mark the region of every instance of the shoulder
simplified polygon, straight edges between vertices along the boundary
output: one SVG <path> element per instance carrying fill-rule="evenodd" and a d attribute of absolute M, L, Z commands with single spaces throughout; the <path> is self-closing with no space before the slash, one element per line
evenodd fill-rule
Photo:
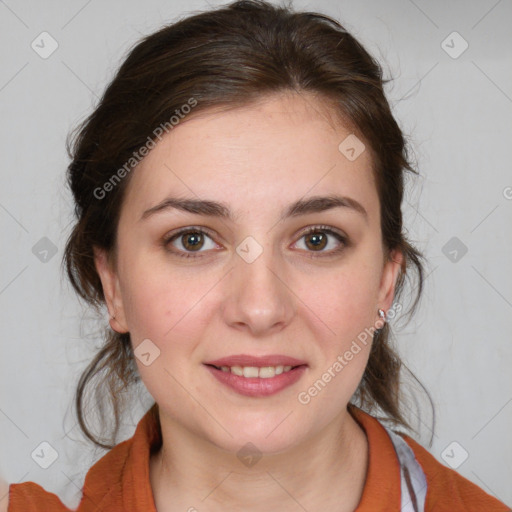
<path fill-rule="evenodd" d="M 507 506 L 455 471 L 439 462 L 436 458 L 417 442 L 405 434 L 399 434 L 412 449 L 417 460 L 424 472 L 427 481 L 426 510 L 444 511 L 459 510 L 479 512 L 483 510 L 490 512 L 510 512 L 511 508 Z"/>
<path fill-rule="evenodd" d="M 126 502 L 140 503 L 140 510 L 154 510 L 148 473 L 150 450 L 154 444 L 159 441 L 159 434 L 152 413 L 152 408 L 140 421 L 133 436 L 110 449 L 90 468 L 85 477 L 80 504 L 75 512 L 93 512 L 119 510 L 121 505 Z M 0 497 L 0 512 L 72 512 L 62 502 L 57 495 L 49 492 L 34 482 L 26 482 L 8 485 L 2 481 L 5 490 Z M 9 495 L 5 499 L 1 499 L 5 494 Z"/>
<path fill-rule="evenodd" d="M 109 506 L 113 505 L 112 500 L 118 499 L 121 493 L 120 484 L 120 477 L 131 443 L 125 440 L 107 453 L 90 468 L 86 476 L 79 508 L 80 512 L 90 512 L 100 510 L 109 510 Z M 29 481 L 9 485 L 3 480 L 0 484 L 0 497 L 5 496 L 0 502 L 0 512 L 71 512 L 56 494 L 49 492 L 37 483 Z M 101 503 L 101 508 L 96 508 L 97 503 Z"/>
<path fill-rule="evenodd" d="M 33 482 L 24 482 L 19 484 L 10 484 L 5 492 L 9 494 L 1 503 L 0 512 L 23 512 L 27 511 L 36 512 L 69 512 L 69 510 L 55 494 L 48 492 L 39 485 Z"/>
<path fill-rule="evenodd" d="M 91 467 L 86 475 L 80 503 L 78 508 L 79 512 L 90 512 L 98 510 L 109 510 L 109 506 L 113 505 L 112 501 L 118 499 L 121 493 L 120 484 L 120 474 L 127 455 L 128 442 L 124 442 L 112 449 L 107 453 Z M 7 485 L 3 482 L 2 493 L 7 496 L 0 503 L 0 512 L 72 512 L 57 495 L 46 490 L 40 485 L 31 481 Z M 91 504 L 101 504 L 101 507 L 92 506 Z"/>

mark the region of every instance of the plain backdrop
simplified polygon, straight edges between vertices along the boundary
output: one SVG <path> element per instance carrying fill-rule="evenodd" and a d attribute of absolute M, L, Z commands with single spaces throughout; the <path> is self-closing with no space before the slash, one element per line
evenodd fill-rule
<path fill-rule="evenodd" d="M 395 115 L 408 139 L 420 178 L 409 180 L 404 210 L 408 237 L 429 259 L 424 295 L 417 314 L 397 334 L 397 344 L 406 364 L 429 390 L 436 407 L 436 422 L 432 445 L 428 449 L 440 462 L 457 466 L 457 471 L 503 501 L 512 505 L 512 244 L 512 36 L 512 4 L 507 1 L 369 1 L 294 1 L 295 8 L 322 12 L 337 18 L 382 63 L 385 77 L 394 79 L 385 87 Z M 71 197 L 63 179 L 68 161 L 64 146 L 67 133 L 92 110 L 128 50 L 141 37 L 183 16 L 222 2 L 163 0 L 17 1 L 0 1 L 0 140 L 2 145 L 0 203 L 1 248 L 0 277 L 1 346 L 0 369 L 0 471 L 7 482 L 34 481 L 60 496 L 69 507 L 77 505 L 86 470 L 104 453 L 93 449 L 81 436 L 70 406 L 78 376 L 90 358 L 94 343 L 92 313 L 83 309 L 60 270 L 63 248 L 73 222 Z M 128 438 L 152 398 L 140 393 L 124 428 Z M 41 468 L 33 454 L 47 441 L 59 456 L 48 469 Z M 420 420 L 422 444 L 429 443 L 431 417 L 424 406 Z M 45 52 L 57 44 L 55 51 L 43 59 L 40 39 L 45 38 Z"/>

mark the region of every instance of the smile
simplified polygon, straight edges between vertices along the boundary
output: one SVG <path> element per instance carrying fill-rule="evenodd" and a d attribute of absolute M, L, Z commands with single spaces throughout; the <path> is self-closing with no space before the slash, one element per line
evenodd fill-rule
<path fill-rule="evenodd" d="M 227 366 L 215 367 L 219 369 L 224 372 L 230 372 L 238 376 L 248 378 L 271 378 L 277 375 L 290 371 L 293 367 L 289 365 L 287 366 L 280 365 L 278 366 L 267 366 L 263 367 L 247 366 L 233 366 L 231 367 Z"/>
<path fill-rule="evenodd" d="M 238 366 L 223 366 L 219 367 L 209 364 L 203 365 L 216 380 L 226 387 L 238 394 L 251 397 L 265 397 L 273 395 L 296 383 L 303 375 L 307 369 L 307 365 L 292 366 L 290 365 L 268 366 L 264 367 Z"/>

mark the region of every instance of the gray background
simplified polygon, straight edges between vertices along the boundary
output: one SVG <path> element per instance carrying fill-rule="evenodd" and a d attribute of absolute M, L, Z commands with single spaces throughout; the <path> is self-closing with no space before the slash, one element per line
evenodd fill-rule
<path fill-rule="evenodd" d="M 511 39 L 512 9 L 511 1 L 319 1 L 295 1 L 296 8 L 322 11 L 340 20 L 384 66 L 385 75 L 396 79 L 385 87 L 395 114 L 410 141 L 421 177 L 410 181 L 404 210 L 409 237 L 429 259 L 425 293 L 416 317 L 398 333 L 398 345 L 405 361 L 429 390 L 436 404 L 437 422 L 430 452 L 440 461 L 457 465 L 457 471 L 503 501 L 512 504 L 512 342 L 512 228 L 512 94 Z M 63 247 L 72 223 L 72 201 L 63 181 L 67 160 L 64 144 L 67 132 L 90 112 L 128 49 L 138 39 L 180 16 L 222 2 L 145 0 L 141 1 L 0 1 L 1 66 L 0 73 L 0 138 L 2 145 L 0 204 L 1 241 L 0 296 L 2 351 L 0 374 L 0 472 L 8 482 L 31 480 L 60 495 L 69 507 L 77 504 L 86 470 L 104 452 L 94 451 L 80 436 L 70 405 L 78 375 L 91 356 L 94 338 L 91 312 L 83 310 L 60 270 Z M 54 447 L 59 457 L 48 469 L 42 469 L 30 455 L 44 440 Z M 31 48 L 45 30 L 58 42 L 57 50 L 45 60 Z M 125 427 L 125 437 L 130 436 L 150 398 L 142 392 Z M 424 408 L 418 421 L 422 443 L 428 443 L 429 409 Z M 465 41 L 470 46 L 459 56 Z"/>

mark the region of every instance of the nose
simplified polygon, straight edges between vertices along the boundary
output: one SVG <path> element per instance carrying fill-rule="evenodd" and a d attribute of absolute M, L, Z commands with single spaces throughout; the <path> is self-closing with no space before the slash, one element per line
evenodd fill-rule
<path fill-rule="evenodd" d="M 251 263 L 236 255 L 234 259 L 234 266 L 225 282 L 226 290 L 223 306 L 224 319 L 227 324 L 237 329 L 248 331 L 252 336 L 261 337 L 275 333 L 285 328 L 290 322 L 294 315 L 296 308 L 295 296 L 289 284 L 284 266 L 279 259 L 275 257 L 270 249 L 265 248 L 261 254 Z"/>

